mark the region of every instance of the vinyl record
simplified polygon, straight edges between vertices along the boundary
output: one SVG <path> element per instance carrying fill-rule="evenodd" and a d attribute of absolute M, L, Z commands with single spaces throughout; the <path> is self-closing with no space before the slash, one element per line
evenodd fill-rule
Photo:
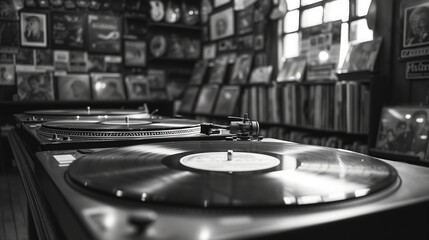
<path fill-rule="evenodd" d="M 386 163 L 365 155 L 329 148 L 303 145 L 286 142 L 264 141 L 262 142 L 217 141 L 192 141 L 146 144 L 128 147 L 110 149 L 83 156 L 72 163 L 68 169 L 68 179 L 84 188 L 116 197 L 151 203 L 174 205 L 185 205 L 199 207 L 279 207 L 287 205 L 305 205 L 359 198 L 379 191 L 386 188 L 398 180 L 397 171 Z"/>

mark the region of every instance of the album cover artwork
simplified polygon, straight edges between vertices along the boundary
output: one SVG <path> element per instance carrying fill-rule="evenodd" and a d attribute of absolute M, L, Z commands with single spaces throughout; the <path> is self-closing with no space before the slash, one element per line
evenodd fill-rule
<path fill-rule="evenodd" d="M 169 99 L 175 100 L 180 98 L 182 95 L 184 91 L 187 86 L 188 79 L 183 77 L 176 77 L 173 79 L 169 79 L 169 81 L 167 81 L 166 88 Z"/>
<path fill-rule="evenodd" d="M 428 45 L 429 43 L 429 3 L 426 1 L 412 1 L 406 2 L 404 1 L 402 9 L 404 14 L 403 21 L 404 21 L 403 26 L 403 47 L 405 48 Z"/>
<path fill-rule="evenodd" d="M 382 38 L 377 38 L 370 41 L 350 44 L 346 57 L 342 65 L 337 71 L 339 73 L 355 72 L 364 71 L 374 71 L 376 61 L 380 47 L 382 42 Z"/>
<path fill-rule="evenodd" d="M 166 74 L 164 70 L 153 69 L 149 69 L 151 70 L 148 70 L 148 77 L 151 89 L 165 89 L 166 85 Z"/>
<path fill-rule="evenodd" d="M 88 54 L 88 58 L 87 69 L 88 72 L 104 72 L 106 71 L 105 62 L 105 57 L 104 55 L 92 54 Z"/>
<path fill-rule="evenodd" d="M 238 56 L 236 60 L 233 68 L 231 77 L 230 82 L 230 84 L 243 84 L 247 83 L 248 77 L 249 76 L 252 65 L 252 63 L 253 55 L 249 53 L 243 53 Z"/>
<path fill-rule="evenodd" d="M 19 20 L 19 10 L 23 8 L 23 0 L 0 0 L 0 20 L 8 20 L 15 21 Z"/>
<path fill-rule="evenodd" d="M 213 113 L 219 116 L 230 116 L 234 114 L 236 109 L 237 104 L 240 94 L 240 87 L 238 86 L 223 86 L 220 91 L 217 100 L 216 105 Z"/>
<path fill-rule="evenodd" d="M 214 62 L 214 66 L 211 69 L 209 78 L 208 82 L 211 83 L 216 83 L 220 84 L 223 83 L 225 76 L 227 68 L 228 60 L 228 56 L 224 55 L 223 56 L 219 56 Z"/>
<path fill-rule="evenodd" d="M 0 64 L 0 86 L 11 85 L 9 86 L 15 85 L 15 68 L 13 64 Z"/>
<path fill-rule="evenodd" d="M 423 161 L 429 161 L 429 156 L 427 153 L 427 146 L 429 130 L 428 118 L 429 110 L 425 108 L 416 106 L 404 107 L 393 107 L 384 107 L 382 111 L 379 126 L 376 147 L 376 149 L 384 151 L 391 152 L 392 154 L 397 153 L 414 156 Z"/>
<path fill-rule="evenodd" d="M 210 44 L 204 45 L 203 50 L 203 59 L 214 59 L 216 56 L 216 44 L 212 43 L 214 44 Z"/>
<path fill-rule="evenodd" d="M 5 64 L 14 64 L 14 54 L 4 53 L 0 53 L 0 63 Z"/>
<path fill-rule="evenodd" d="M 200 41 L 197 39 L 184 38 L 184 43 L 185 57 L 189 59 L 197 59 L 200 57 L 201 47 Z"/>
<path fill-rule="evenodd" d="M 87 70 L 87 53 L 82 51 L 70 51 L 69 54 L 69 71 L 72 72 L 86 72 Z"/>
<path fill-rule="evenodd" d="M 58 94 L 59 100 L 76 101 L 89 100 L 91 99 L 90 80 L 89 75 L 85 74 L 69 74 L 64 76 L 58 76 L 57 78 Z"/>
<path fill-rule="evenodd" d="M 208 114 L 212 113 L 219 89 L 219 86 L 216 84 L 209 84 L 201 87 L 201 90 L 195 107 L 195 111 L 194 112 L 198 114 Z"/>
<path fill-rule="evenodd" d="M 122 56 L 112 55 L 106 55 L 104 58 L 105 68 L 106 72 L 116 73 L 117 72 L 121 72 L 122 70 Z"/>
<path fill-rule="evenodd" d="M 242 36 L 238 38 L 238 50 L 253 50 L 254 48 L 254 38 L 253 34 L 249 34 L 249 35 Z"/>
<path fill-rule="evenodd" d="M 148 99 L 151 97 L 150 90 L 149 80 L 146 76 L 142 75 L 130 75 L 126 76 L 125 81 L 127 88 L 128 94 L 128 98 L 131 100 L 141 100 Z"/>
<path fill-rule="evenodd" d="M 121 46 L 121 41 L 122 31 L 121 18 L 116 16 L 115 16 L 88 14 L 88 50 L 92 52 L 103 53 L 115 53 L 120 54 L 122 49 Z"/>
<path fill-rule="evenodd" d="M 16 64 L 23 65 L 34 65 L 35 63 L 34 58 L 34 54 L 33 49 L 27 48 L 19 48 L 18 52 L 16 55 Z"/>
<path fill-rule="evenodd" d="M 92 86 L 92 90 L 93 98 L 96 100 L 114 101 L 115 100 L 125 100 L 126 98 L 121 74 L 109 73 L 91 73 Z"/>
<path fill-rule="evenodd" d="M 20 12 L 20 29 L 21 31 L 20 36 L 21 42 L 21 46 L 34 47 L 48 47 L 48 41 L 47 14 L 39 12 Z"/>
<path fill-rule="evenodd" d="M 273 67 L 271 66 L 262 66 L 254 69 L 253 69 L 249 82 L 252 83 L 268 83 L 270 82 L 273 69 Z"/>
<path fill-rule="evenodd" d="M 194 108 L 195 102 L 198 96 L 199 91 L 199 87 L 197 86 L 193 86 L 186 88 L 186 89 L 183 94 L 181 101 L 180 108 L 178 112 L 181 113 L 192 113 Z"/>
<path fill-rule="evenodd" d="M 254 48 L 256 51 L 263 50 L 265 46 L 265 35 L 263 34 L 257 34 L 259 35 L 255 35 L 254 40 Z"/>
<path fill-rule="evenodd" d="M 50 70 L 54 70 L 53 53 L 51 49 L 35 49 L 34 52 L 35 56 L 36 68 L 40 68 Z"/>
<path fill-rule="evenodd" d="M 52 76 L 49 72 L 17 72 L 17 82 L 18 96 L 19 100 L 26 101 L 50 101 L 54 100 L 54 96 Z"/>
<path fill-rule="evenodd" d="M 182 38 L 175 34 L 172 34 L 168 39 L 168 48 L 167 46 L 168 52 L 168 57 L 175 58 L 184 58 L 185 54 L 185 48 L 184 41 Z"/>
<path fill-rule="evenodd" d="M 125 18 L 125 23 L 124 36 L 134 39 L 138 39 L 141 37 L 146 35 L 147 33 L 147 25 L 145 20 L 138 19 L 134 18 Z"/>
<path fill-rule="evenodd" d="M 189 85 L 200 85 L 204 82 L 204 78 L 206 74 L 208 66 L 208 61 L 206 60 L 198 60 L 194 66 L 189 83 Z"/>
<path fill-rule="evenodd" d="M 225 39 L 218 42 L 218 51 L 221 52 L 236 50 L 237 50 L 237 43 L 236 38 L 228 38 L 230 39 Z"/>
<path fill-rule="evenodd" d="M 54 67 L 56 71 L 68 71 L 69 67 L 69 63 L 70 57 L 69 51 L 55 50 L 54 51 Z"/>
<path fill-rule="evenodd" d="M 279 73 L 278 72 L 277 80 L 278 82 L 291 81 L 302 81 L 304 76 L 306 65 L 306 59 L 303 55 L 298 57 L 290 58 L 285 61 Z"/>
<path fill-rule="evenodd" d="M 124 45 L 125 49 L 124 57 L 126 66 L 137 67 L 142 67 L 146 66 L 146 42 L 144 41 L 125 41 Z"/>
<path fill-rule="evenodd" d="M 210 36 L 212 41 L 217 40 L 231 36 L 235 33 L 234 22 L 234 11 L 232 7 L 226 9 L 219 12 L 213 13 L 210 17 Z"/>
<path fill-rule="evenodd" d="M 253 13 L 254 8 L 250 6 L 241 11 L 237 11 L 237 30 L 238 34 L 245 34 L 251 32 L 252 32 L 254 23 L 253 22 Z"/>
<path fill-rule="evenodd" d="M 0 46 L 1 48 L 8 47 L 18 47 L 19 45 L 19 26 L 18 22 L 14 22 L 0 21 Z"/>
<path fill-rule="evenodd" d="M 163 56 L 167 51 L 167 41 L 164 35 L 156 35 L 152 37 L 150 41 L 149 50 L 152 56 L 156 58 Z"/>
<path fill-rule="evenodd" d="M 85 36 L 86 16 L 84 13 L 76 12 L 51 12 L 53 41 L 52 42 L 53 46 L 58 49 L 85 49 Z"/>

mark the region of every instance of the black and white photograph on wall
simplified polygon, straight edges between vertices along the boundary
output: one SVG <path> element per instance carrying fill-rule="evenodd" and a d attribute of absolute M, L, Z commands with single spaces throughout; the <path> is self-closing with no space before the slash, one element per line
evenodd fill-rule
<path fill-rule="evenodd" d="M 33 49 L 29 48 L 19 48 L 18 52 L 16 55 L 16 64 L 23 65 L 33 65 L 35 64 L 34 57 L 34 53 Z"/>
<path fill-rule="evenodd" d="M 238 34 L 245 34 L 251 32 L 253 29 L 254 21 L 253 23 L 254 10 L 253 6 L 249 6 L 243 10 L 237 12 L 236 17 L 237 15 L 237 30 Z"/>
<path fill-rule="evenodd" d="M 238 39 L 238 50 L 253 50 L 254 48 L 254 35 L 252 34 L 247 34 L 249 35 L 241 36 Z"/>
<path fill-rule="evenodd" d="M 187 87 L 183 94 L 178 112 L 181 113 L 192 113 L 194 108 L 195 102 L 198 96 L 199 88 L 198 86 L 190 86 L 192 87 Z"/>
<path fill-rule="evenodd" d="M 84 13 L 76 12 L 51 12 L 52 26 L 52 33 L 53 37 L 52 44 L 54 48 L 61 49 L 75 49 L 79 50 L 85 48 L 85 37 L 86 16 Z"/>
<path fill-rule="evenodd" d="M 382 111 L 379 126 L 376 147 L 376 149 L 393 153 L 398 153 L 418 157 L 419 160 L 424 161 L 429 161 L 429 157 L 427 153 L 427 145 L 429 130 L 428 118 L 429 114 L 429 110 L 422 107 L 415 106 L 405 107 L 394 106 L 390 107 L 384 107 Z"/>
<path fill-rule="evenodd" d="M 11 86 L 15 85 L 15 68 L 13 64 L 4 64 L 0 63 L 0 86 Z"/>
<path fill-rule="evenodd" d="M 134 67 L 142 67 L 146 66 L 146 42 L 144 41 L 125 41 L 124 46 L 125 50 L 124 55 L 125 66 Z"/>
<path fill-rule="evenodd" d="M 194 112 L 200 114 L 208 114 L 212 113 L 217 97 L 219 89 L 219 85 L 215 84 L 210 84 L 206 85 L 202 85 L 197 101 Z"/>
<path fill-rule="evenodd" d="M 126 98 L 121 74 L 111 73 L 91 73 L 92 89 L 92 94 L 94 99 L 97 100 L 111 101 L 118 100 L 125 100 Z"/>
<path fill-rule="evenodd" d="M 49 72 L 17 72 L 16 79 L 17 77 L 17 88 L 18 96 L 19 100 L 26 101 L 50 101 L 54 100 L 54 96 L 52 76 Z"/>
<path fill-rule="evenodd" d="M 148 77 L 151 89 L 165 89 L 166 85 L 166 73 L 164 70 L 158 69 L 149 69 L 148 72 Z"/>
<path fill-rule="evenodd" d="M 403 46 L 406 47 L 411 47 L 425 45 L 429 44 L 429 3 L 426 1 L 414 2 L 417 4 L 404 8 L 404 23 Z"/>
<path fill-rule="evenodd" d="M 88 51 L 98 53 L 105 53 L 120 54 L 122 49 L 121 47 L 122 43 L 121 41 L 122 31 L 122 27 L 121 18 L 116 16 L 104 15 L 88 14 Z"/>
<path fill-rule="evenodd" d="M 0 48 L 11 47 L 18 47 L 19 45 L 19 26 L 18 22 L 14 22 L 0 21 Z"/>
<path fill-rule="evenodd" d="M 201 49 L 201 45 L 200 40 L 196 39 L 189 38 L 185 38 L 184 41 L 185 58 L 190 59 L 198 59 L 200 56 Z"/>
<path fill-rule="evenodd" d="M 230 82 L 230 84 L 243 84 L 247 83 L 248 78 L 252 65 L 253 55 L 250 53 L 243 53 L 238 56 L 233 67 Z"/>
<path fill-rule="evenodd" d="M 376 38 L 376 39 L 369 41 L 357 43 L 350 44 L 346 57 L 343 63 L 336 72 L 341 73 L 354 72 L 365 71 L 369 71 L 371 72 L 375 70 L 376 62 L 381 44 L 382 42 L 382 38 Z"/>
<path fill-rule="evenodd" d="M 21 0 L 0 0 L 0 20 L 10 20 L 14 21 L 19 20 L 19 13 L 18 15 L 19 10 L 23 8 L 23 1 Z"/>
<path fill-rule="evenodd" d="M 69 54 L 69 59 L 70 57 L 69 64 L 69 71 L 72 72 L 86 72 L 87 70 L 87 53 L 82 51 L 70 51 Z"/>
<path fill-rule="evenodd" d="M 90 82 L 89 75 L 85 74 L 67 74 L 69 75 L 55 77 L 57 78 L 58 96 L 59 100 L 73 101 L 86 100 L 91 100 Z"/>
<path fill-rule="evenodd" d="M 218 99 L 217 99 L 214 111 L 214 114 L 220 116 L 229 116 L 233 115 L 237 105 L 238 99 L 240 95 L 240 87 L 238 86 L 230 86 L 226 85 L 221 88 L 221 89 L 219 93 Z"/>
<path fill-rule="evenodd" d="M 217 40 L 231 36 L 235 33 L 234 12 L 233 8 L 231 7 L 226 9 L 219 12 L 213 13 L 210 17 L 210 34 L 211 40 Z"/>
<path fill-rule="evenodd" d="M 204 78 L 205 78 L 208 66 L 208 60 L 204 60 L 200 59 L 202 60 L 197 61 L 194 66 L 193 69 L 189 83 L 189 85 L 200 85 L 204 82 Z"/>
<path fill-rule="evenodd" d="M 0 53 L 0 63 L 5 64 L 14 64 L 14 54 L 6 53 Z"/>
<path fill-rule="evenodd" d="M 44 48 L 48 46 L 48 41 L 47 14 L 39 12 L 20 12 L 20 32 L 21 46 L 32 47 L 40 47 Z"/>
<path fill-rule="evenodd" d="M 210 73 L 208 81 L 209 83 L 213 83 L 222 84 L 224 81 L 225 76 L 227 68 L 228 61 L 228 57 L 227 55 L 223 55 L 218 57 L 212 62 L 213 65 L 210 71 Z"/>
<path fill-rule="evenodd" d="M 169 36 L 168 41 L 168 48 L 167 46 L 168 57 L 175 58 L 184 58 L 185 56 L 185 50 L 184 39 L 181 37 L 175 34 L 173 34 Z"/>
<path fill-rule="evenodd" d="M 164 55 L 167 51 L 167 40 L 165 36 L 163 35 L 153 35 L 155 36 L 151 37 L 149 45 L 149 50 L 152 56 L 156 58 L 164 56 Z"/>
<path fill-rule="evenodd" d="M 129 100 L 142 100 L 149 99 L 151 95 L 150 94 L 150 89 L 149 80 L 146 76 L 142 75 L 127 75 L 125 79 L 125 83 L 127 88 L 128 96 Z"/>
<path fill-rule="evenodd" d="M 236 38 L 228 38 L 230 39 L 226 39 L 219 41 L 218 42 L 218 51 L 220 52 L 224 52 L 228 51 L 237 50 L 237 42 Z"/>

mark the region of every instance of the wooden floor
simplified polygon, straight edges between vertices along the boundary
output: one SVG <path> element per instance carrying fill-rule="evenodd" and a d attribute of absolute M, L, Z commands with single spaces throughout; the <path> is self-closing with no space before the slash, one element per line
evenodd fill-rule
<path fill-rule="evenodd" d="M 28 240 L 27 215 L 27 201 L 21 180 L 18 171 L 15 166 L 4 171 L 0 172 L 0 240 Z"/>

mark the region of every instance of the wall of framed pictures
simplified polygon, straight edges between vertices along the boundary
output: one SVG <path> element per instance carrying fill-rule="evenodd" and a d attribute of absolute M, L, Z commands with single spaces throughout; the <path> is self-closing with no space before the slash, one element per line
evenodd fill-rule
<path fill-rule="evenodd" d="M 173 101 L 180 96 L 191 73 L 193 64 L 200 56 L 201 49 L 200 9 L 199 1 L 193 0 L 174 1 L 170 0 L 54 0 L 0 0 L 0 101 L 155 101 L 162 100 Z"/>

